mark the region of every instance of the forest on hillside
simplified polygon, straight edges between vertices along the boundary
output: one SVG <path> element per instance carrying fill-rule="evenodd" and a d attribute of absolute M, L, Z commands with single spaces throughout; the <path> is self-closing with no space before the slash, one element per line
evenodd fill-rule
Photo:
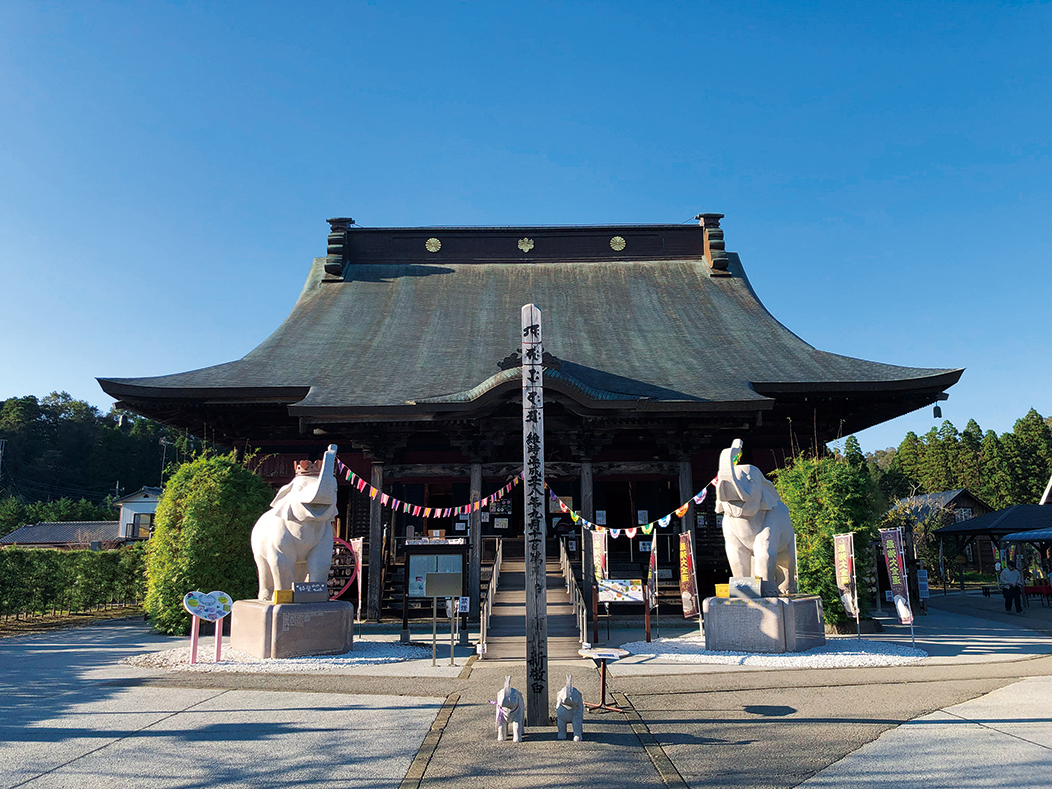
<path fill-rule="evenodd" d="M 56 520 L 115 520 L 114 499 L 145 486 L 159 486 L 175 466 L 194 457 L 204 446 L 189 435 L 117 408 L 104 412 L 61 391 L 39 399 L 33 395 L 6 399 L 0 408 L 0 537 L 27 523 Z M 919 494 L 964 488 L 993 508 L 1038 501 L 1052 474 L 1052 420 L 1031 409 L 1007 433 L 983 432 L 973 419 L 961 432 L 949 421 L 921 436 L 909 432 L 898 447 L 863 455 L 855 438 L 848 437 L 844 453 L 855 466 L 865 464 L 880 495 L 874 496 L 875 518 L 881 516 L 897 499 Z"/>
<path fill-rule="evenodd" d="M 114 520 L 118 516 L 112 500 L 146 486 L 160 486 L 170 464 L 188 459 L 201 448 L 200 442 L 186 434 L 117 408 L 105 413 L 84 401 L 74 399 L 68 394 L 60 391 L 39 399 L 35 396 L 9 398 L 0 404 L 0 537 L 25 524 L 46 521 Z"/>
<path fill-rule="evenodd" d="M 1032 408 L 1014 423 L 1013 430 L 999 435 L 991 430 L 984 432 L 973 419 L 960 431 L 948 420 L 920 437 L 909 431 L 898 447 L 867 454 L 866 463 L 887 504 L 908 496 L 962 489 L 966 490 L 995 510 L 1015 504 L 1037 503 L 1052 475 L 1052 417 L 1045 418 Z"/>

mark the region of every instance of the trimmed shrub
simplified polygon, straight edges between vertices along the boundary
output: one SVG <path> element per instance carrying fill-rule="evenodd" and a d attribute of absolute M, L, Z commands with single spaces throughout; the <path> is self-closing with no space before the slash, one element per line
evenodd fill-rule
<path fill-rule="evenodd" d="M 191 619 L 182 606 L 183 596 L 190 591 L 210 592 L 221 589 L 236 600 L 256 597 L 257 575 L 250 545 L 250 534 L 255 521 L 269 506 L 274 492 L 263 480 L 239 464 L 233 456 L 203 455 L 180 467 L 167 483 L 157 509 L 154 527 L 147 552 L 147 589 L 145 607 L 155 629 L 163 633 L 184 635 L 189 632 Z"/>

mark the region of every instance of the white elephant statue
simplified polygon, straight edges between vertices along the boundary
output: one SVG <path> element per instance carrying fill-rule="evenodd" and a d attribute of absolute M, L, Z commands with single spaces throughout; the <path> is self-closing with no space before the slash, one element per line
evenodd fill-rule
<path fill-rule="evenodd" d="M 716 485 L 715 513 L 723 515 L 722 526 L 728 559 L 733 577 L 758 577 L 763 580 L 776 583 L 781 594 L 795 594 L 796 562 L 794 533 L 789 512 L 773 484 L 755 466 L 738 464 L 743 445 L 740 439 L 734 439 L 731 447 L 721 452 L 718 479 Z"/>
<path fill-rule="evenodd" d="M 524 725 L 525 707 L 524 701 L 520 691 L 511 687 L 511 676 L 506 676 L 504 687 L 497 695 L 496 706 L 496 725 L 498 741 L 505 741 L 509 733 L 509 728 L 513 742 L 521 742 Z"/>
<path fill-rule="evenodd" d="M 559 691 L 556 702 L 557 724 L 557 738 L 561 740 L 567 739 L 569 726 L 572 730 L 573 741 L 581 742 L 583 736 L 583 727 L 584 705 L 581 693 L 572 683 L 572 675 L 567 675 L 566 686 Z"/>
<path fill-rule="evenodd" d="M 259 582 L 258 600 L 271 601 L 276 590 L 291 590 L 295 582 L 326 582 L 330 572 L 333 550 L 332 523 L 337 513 L 337 483 L 334 473 L 337 445 L 330 445 L 322 461 L 297 461 L 295 478 L 280 489 L 271 503 L 271 508 L 258 519 L 251 533 L 251 545 L 257 566 Z"/>

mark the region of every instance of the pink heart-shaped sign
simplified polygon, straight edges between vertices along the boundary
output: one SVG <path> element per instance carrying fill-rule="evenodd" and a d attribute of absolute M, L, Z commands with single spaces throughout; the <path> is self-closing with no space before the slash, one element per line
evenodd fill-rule
<path fill-rule="evenodd" d="M 184 608 L 195 617 L 214 622 L 220 620 L 231 612 L 232 600 L 229 595 L 221 591 L 214 591 L 207 594 L 199 591 L 193 591 L 186 594 L 183 601 Z"/>

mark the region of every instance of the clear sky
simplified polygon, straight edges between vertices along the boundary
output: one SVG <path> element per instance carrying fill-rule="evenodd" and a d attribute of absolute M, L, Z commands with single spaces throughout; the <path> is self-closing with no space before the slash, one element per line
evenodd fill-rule
<path fill-rule="evenodd" d="M 1052 5 L 1045 3 L 641 2 L 109 3 L 6 0 L 0 6 L 0 398 L 65 390 L 106 410 L 112 404 L 93 379 L 173 373 L 240 358 L 271 333 L 289 313 L 314 257 L 325 255 L 328 216 L 351 216 L 362 226 L 680 223 L 700 212 L 723 212 L 727 249 L 738 253 L 762 301 L 783 324 L 819 349 L 905 366 L 968 368 L 942 411 L 960 429 L 971 419 L 1002 433 L 1030 408 L 1052 414 L 1052 57 Z M 922 433 L 938 423 L 927 408 L 858 435 L 866 451 L 897 445 L 908 430 Z"/>

